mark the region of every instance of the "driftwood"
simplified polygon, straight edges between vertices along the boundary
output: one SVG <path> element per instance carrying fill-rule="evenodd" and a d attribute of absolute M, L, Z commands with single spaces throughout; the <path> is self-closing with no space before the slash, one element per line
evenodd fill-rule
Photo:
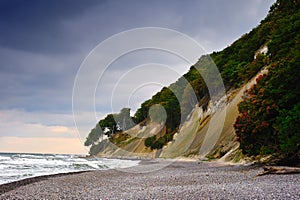
<path fill-rule="evenodd" d="M 300 167 L 293 167 L 277 166 L 263 166 L 264 172 L 263 172 L 257 176 L 260 176 L 268 174 L 291 174 L 300 173 Z"/>

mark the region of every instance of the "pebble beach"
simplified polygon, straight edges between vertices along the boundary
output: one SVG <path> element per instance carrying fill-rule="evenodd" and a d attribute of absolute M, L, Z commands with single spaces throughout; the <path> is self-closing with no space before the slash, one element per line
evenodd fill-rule
<path fill-rule="evenodd" d="M 148 161 L 142 161 L 138 166 L 128 170 L 88 171 L 84 172 L 61 174 L 37 177 L 0 185 L 0 199 L 106 199 L 300 199 L 300 174 L 280 175 L 274 175 L 256 176 L 264 170 L 258 166 L 228 165 L 213 162 L 181 161 L 160 164 L 161 161 L 150 160 Z"/>

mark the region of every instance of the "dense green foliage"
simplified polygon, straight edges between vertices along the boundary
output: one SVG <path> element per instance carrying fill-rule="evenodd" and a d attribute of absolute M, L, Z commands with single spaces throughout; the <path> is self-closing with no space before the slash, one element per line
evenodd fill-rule
<path fill-rule="evenodd" d="M 255 86 L 248 91 L 245 99 L 239 106 L 240 116 L 236 119 L 235 128 L 240 146 L 244 153 L 249 155 L 268 154 L 273 154 L 277 155 L 278 161 L 280 163 L 293 165 L 300 162 L 300 101 L 300 85 L 299 81 L 300 69 L 300 13 L 299 4 L 295 1 L 278 1 L 272 8 L 270 13 L 264 22 L 272 25 L 272 30 L 267 37 L 270 39 L 269 48 L 270 61 L 269 74 L 259 77 Z"/>
<path fill-rule="evenodd" d="M 157 139 L 156 135 L 149 137 L 145 140 L 145 145 L 146 147 L 150 147 L 152 149 L 150 150 L 157 149 L 161 149 L 163 146 L 165 142 L 165 138 L 163 137 L 161 137 Z"/>
<path fill-rule="evenodd" d="M 162 105 L 164 109 L 165 109 L 167 117 L 166 122 L 166 126 L 171 128 L 174 129 L 179 125 L 181 117 L 180 114 L 180 106 L 175 94 L 172 90 L 166 87 L 164 87 L 161 91 L 156 94 L 149 100 L 143 103 L 140 109 L 138 109 L 134 116 L 136 120 L 137 124 L 138 123 L 148 118 L 148 115 L 150 107 L 155 105 L 156 104 Z"/>

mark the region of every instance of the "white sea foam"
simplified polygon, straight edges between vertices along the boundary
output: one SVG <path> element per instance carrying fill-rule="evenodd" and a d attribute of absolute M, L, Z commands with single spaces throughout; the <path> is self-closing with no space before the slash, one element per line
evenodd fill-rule
<path fill-rule="evenodd" d="M 92 170 L 100 170 L 132 167 L 137 165 L 140 161 L 126 160 L 115 159 L 95 158 L 82 158 L 78 156 L 74 155 L 66 155 L 44 154 L 26 154 L 4 153 L 0 153 L 0 184 L 2 184 L 26 178 L 44 175 L 79 171 Z"/>

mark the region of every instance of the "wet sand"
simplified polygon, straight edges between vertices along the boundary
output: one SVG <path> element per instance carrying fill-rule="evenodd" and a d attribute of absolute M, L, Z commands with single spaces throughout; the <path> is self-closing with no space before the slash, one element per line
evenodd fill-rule
<path fill-rule="evenodd" d="M 197 162 L 177 162 L 156 161 L 144 161 L 137 167 L 129 169 L 130 172 L 118 171 L 119 170 L 94 171 L 37 177 L 2 185 L 0 185 L 0 199 L 300 199 L 300 174 L 282 175 L 276 175 L 256 176 L 264 170 L 257 166 L 226 166 L 217 163 Z M 146 173 L 144 171 L 151 171 Z"/>

